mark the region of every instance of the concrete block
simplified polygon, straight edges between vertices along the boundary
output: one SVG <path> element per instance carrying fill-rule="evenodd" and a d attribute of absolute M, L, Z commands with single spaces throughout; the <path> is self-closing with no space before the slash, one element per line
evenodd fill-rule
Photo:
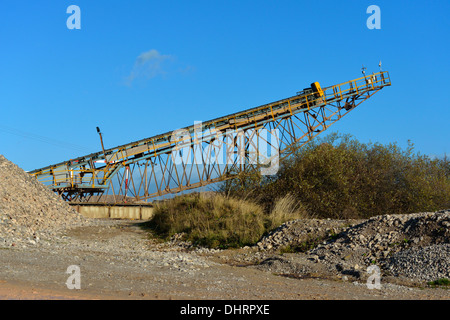
<path fill-rule="evenodd" d="M 105 206 L 79 206 L 77 211 L 84 216 L 90 218 L 109 218 L 110 216 L 109 211 L 109 207 Z"/>
<path fill-rule="evenodd" d="M 140 208 L 138 207 L 123 207 L 115 206 L 110 208 L 110 218 L 115 219 L 130 219 L 139 220 L 140 218 Z"/>
<path fill-rule="evenodd" d="M 152 207 L 141 207 L 141 219 L 144 220 L 148 220 L 152 218 L 153 216 L 153 212 L 154 208 Z"/>

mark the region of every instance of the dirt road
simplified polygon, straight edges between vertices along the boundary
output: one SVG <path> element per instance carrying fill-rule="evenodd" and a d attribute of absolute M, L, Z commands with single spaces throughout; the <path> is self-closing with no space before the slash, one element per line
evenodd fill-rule
<path fill-rule="evenodd" d="M 13 247 L 0 250 L 0 265 L 2 269 L 0 277 L 0 299 L 114 299 L 127 300 L 155 299 L 164 300 L 172 299 L 207 300 L 216 299 L 243 300 L 299 300 L 328 300 L 343 299 L 347 300 L 396 299 L 423 299 L 432 300 L 449 299 L 449 290 L 436 288 L 412 288 L 385 282 L 381 279 L 381 289 L 368 289 L 366 282 L 359 282 L 320 278 L 305 278 L 301 279 L 276 275 L 271 272 L 260 270 L 250 265 L 240 265 L 240 260 L 236 257 L 252 255 L 244 250 L 199 251 L 185 250 L 182 246 L 162 244 L 148 238 L 145 232 L 140 229 L 139 222 L 121 221 L 106 221 L 97 226 L 79 228 L 54 241 L 22 247 Z M 80 289 L 69 289 L 66 283 L 73 274 L 67 273 L 68 266 L 78 266 L 80 273 Z"/>

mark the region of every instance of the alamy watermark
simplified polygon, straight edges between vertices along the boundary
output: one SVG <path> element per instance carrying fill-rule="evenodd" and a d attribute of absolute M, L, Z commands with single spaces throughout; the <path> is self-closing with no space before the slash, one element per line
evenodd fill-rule
<path fill-rule="evenodd" d="M 76 29 L 81 29 L 81 10 L 79 6 L 75 5 L 69 5 L 71 6 L 67 7 L 66 13 L 71 14 L 67 19 L 66 21 L 66 25 L 69 30 Z"/>
<path fill-rule="evenodd" d="M 379 6 L 375 5 L 371 5 L 367 8 L 366 12 L 367 14 L 371 14 L 368 18 L 366 22 L 366 24 L 367 28 L 371 30 L 376 29 L 381 29 L 381 10 Z"/>
<path fill-rule="evenodd" d="M 380 268 L 376 265 L 372 265 L 368 267 L 367 268 L 367 273 L 370 274 L 366 282 L 367 288 L 371 290 L 376 289 L 381 289 L 381 273 Z"/>
<path fill-rule="evenodd" d="M 170 141 L 176 143 L 171 154 L 172 160 L 175 165 L 186 165 L 190 164 L 203 165 L 243 165 L 247 164 L 252 165 L 260 165 L 260 173 L 263 175 L 273 175 L 278 171 L 279 165 L 279 152 L 280 144 L 279 129 L 268 130 L 264 128 L 256 129 L 228 129 L 224 132 L 213 128 L 202 132 L 202 122 L 194 122 L 194 130 L 193 134 L 185 129 L 173 130 Z"/>
<path fill-rule="evenodd" d="M 66 284 L 67 288 L 71 290 L 74 289 L 81 289 L 81 274 L 80 267 L 76 265 L 71 265 L 67 268 L 66 273 L 71 275 L 67 278 Z"/>

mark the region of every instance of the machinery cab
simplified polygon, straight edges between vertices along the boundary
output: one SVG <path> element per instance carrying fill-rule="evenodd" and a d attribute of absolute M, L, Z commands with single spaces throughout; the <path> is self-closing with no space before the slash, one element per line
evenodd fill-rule
<path fill-rule="evenodd" d="M 315 105 L 317 101 L 317 99 L 319 99 L 324 96 L 323 90 L 318 82 L 311 83 L 311 87 L 303 89 L 302 91 L 297 92 L 297 95 L 302 96 L 307 96 L 301 99 L 303 103 L 306 103 L 306 99 L 308 100 L 308 104 Z"/>
<path fill-rule="evenodd" d="M 297 92 L 297 95 L 308 95 L 314 93 L 314 96 L 317 98 L 323 97 L 324 95 L 324 93 L 319 83 L 317 82 L 315 82 L 311 84 L 311 87 L 306 88 L 301 91 Z"/>
<path fill-rule="evenodd" d="M 311 88 L 312 90 L 315 94 L 316 98 L 319 98 L 324 96 L 324 93 L 319 83 L 317 82 L 315 82 L 311 84 Z"/>

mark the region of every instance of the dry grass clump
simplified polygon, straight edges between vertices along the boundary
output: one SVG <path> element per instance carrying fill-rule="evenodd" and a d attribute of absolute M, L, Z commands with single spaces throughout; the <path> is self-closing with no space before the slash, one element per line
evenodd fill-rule
<path fill-rule="evenodd" d="M 164 238 L 168 238 L 177 233 L 185 233 L 185 239 L 191 241 L 197 244 L 215 248 L 236 247 L 242 246 L 254 243 L 264 234 L 266 221 L 262 208 L 256 204 L 247 201 L 231 198 L 227 198 L 220 194 L 204 196 L 197 194 L 182 195 L 169 200 L 156 204 L 153 219 L 149 222 L 149 226 L 160 236 Z"/>
<path fill-rule="evenodd" d="M 312 218 L 308 214 L 305 208 L 299 200 L 292 193 L 288 193 L 284 196 L 280 197 L 276 200 L 272 209 L 268 217 L 270 224 L 270 229 L 273 229 L 279 226 L 285 222 L 301 218 Z"/>
<path fill-rule="evenodd" d="M 240 247 L 255 244 L 265 234 L 272 229 L 287 221 L 302 217 L 301 207 L 292 196 L 288 195 L 279 199 L 273 211 L 269 214 L 265 213 L 261 206 L 253 202 L 245 200 L 227 197 L 219 193 L 199 194 L 195 193 L 176 197 L 156 204 L 153 218 L 147 225 L 159 236 L 167 240 L 175 234 L 183 233 L 185 240 L 191 241 L 195 244 L 216 248 Z"/>

